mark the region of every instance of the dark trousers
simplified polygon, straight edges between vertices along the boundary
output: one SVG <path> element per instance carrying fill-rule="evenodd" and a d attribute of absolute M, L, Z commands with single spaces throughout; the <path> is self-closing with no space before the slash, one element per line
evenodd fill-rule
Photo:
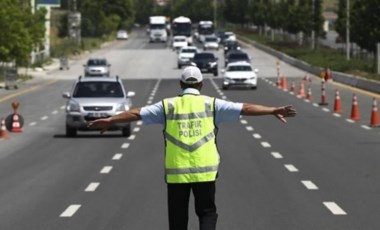
<path fill-rule="evenodd" d="M 215 230 L 216 228 L 217 216 L 215 202 L 215 181 L 212 182 L 205 182 L 182 184 L 168 184 L 168 200 L 169 222 L 169 230 L 187 230 L 188 220 L 188 214 L 190 194 L 191 190 L 193 192 L 195 204 L 195 210 L 199 220 L 199 230 Z"/>

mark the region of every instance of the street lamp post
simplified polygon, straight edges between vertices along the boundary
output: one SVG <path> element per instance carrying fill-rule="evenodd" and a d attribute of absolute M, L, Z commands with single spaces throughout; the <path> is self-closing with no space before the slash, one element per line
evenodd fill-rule
<path fill-rule="evenodd" d="M 217 28 L 217 1 L 215 0 L 213 2 L 214 8 L 213 6 L 214 9 L 214 13 L 213 11 L 214 15 L 214 28 Z"/>

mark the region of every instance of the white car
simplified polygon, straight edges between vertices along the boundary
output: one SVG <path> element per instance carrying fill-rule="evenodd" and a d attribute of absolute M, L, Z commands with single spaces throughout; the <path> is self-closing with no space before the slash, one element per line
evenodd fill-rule
<path fill-rule="evenodd" d="M 127 40 L 128 38 L 128 34 L 126 30 L 121 30 L 117 31 L 116 39 L 117 38 L 119 40 Z"/>
<path fill-rule="evenodd" d="M 190 65 L 193 57 L 194 57 L 195 54 L 199 52 L 198 48 L 194 46 L 189 46 L 185 47 L 182 47 L 179 52 L 178 55 L 177 61 L 177 65 L 179 69 L 183 66 L 186 65 Z"/>
<path fill-rule="evenodd" d="M 187 47 L 188 46 L 187 37 L 185 36 L 174 36 L 173 38 L 172 45 L 172 49 L 175 50 L 179 50 L 183 47 Z"/>
<path fill-rule="evenodd" d="M 234 62 L 227 65 L 225 70 L 221 70 L 224 74 L 224 78 L 222 87 L 223 89 L 227 89 L 233 86 L 235 86 L 248 87 L 252 89 L 256 89 L 257 87 L 257 78 L 258 69 L 252 69 L 252 67 L 250 63 L 243 61 L 241 62 Z"/>
<path fill-rule="evenodd" d="M 219 41 L 217 37 L 213 36 L 206 36 L 203 43 L 203 49 L 206 50 L 210 49 L 219 50 Z"/>

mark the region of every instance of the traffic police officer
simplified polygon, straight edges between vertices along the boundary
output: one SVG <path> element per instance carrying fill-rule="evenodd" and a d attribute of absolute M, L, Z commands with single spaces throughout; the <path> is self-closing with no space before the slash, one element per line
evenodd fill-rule
<path fill-rule="evenodd" d="M 112 117 L 89 122 L 89 127 L 102 129 L 101 134 L 113 123 L 120 122 L 129 122 L 143 120 L 144 124 L 160 124 L 164 125 L 165 149 L 165 175 L 168 191 L 169 230 L 187 230 L 188 220 L 188 211 L 190 192 L 194 193 L 195 210 L 199 220 L 200 230 L 216 230 L 217 216 L 215 202 L 215 182 L 217 177 L 219 162 L 219 156 L 216 144 L 216 136 L 219 123 L 227 121 L 238 121 L 241 115 L 253 116 L 258 115 L 273 115 L 285 123 L 285 117 L 294 117 L 296 113 L 292 106 L 271 107 L 247 103 L 236 103 L 201 95 L 200 91 L 203 85 L 203 76 L 197 67 L 190 66 L 185 68 L 181 76 L 180 85 L 183 91 L 179 96 L 164 99 L 158 103 L 140 108 L 135 108 Z"/>

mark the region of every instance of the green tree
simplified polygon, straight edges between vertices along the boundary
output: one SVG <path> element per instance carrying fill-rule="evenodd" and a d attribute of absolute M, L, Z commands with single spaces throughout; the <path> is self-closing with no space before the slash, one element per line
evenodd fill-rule
<path fill-rule="evenodd" d="M 366 49 L 371 52 L 376 52 L 376 43 L 380 42 L 380 5 L 378 0 L 355 0 L 352 7 L 350 24 L 352 25 L 350 33 L 352 38 L 352 41 L 357 43 L 361 47 Z"/>
<path fill-rule="evenodd" d="M 43 8 L 35 13 L 37 14 L 32 14 L 30 6 L 21 0 L 2 0 L 0 3 L 0 27 L 2 30 L 0 37 L 0 62 L 7 62 L 16 61 L 16 63 L 24 63 L 29 60 L 30 53 L 35 49 L 41 46 L 44 36 L 44 16 L 46 12 Z"/>

